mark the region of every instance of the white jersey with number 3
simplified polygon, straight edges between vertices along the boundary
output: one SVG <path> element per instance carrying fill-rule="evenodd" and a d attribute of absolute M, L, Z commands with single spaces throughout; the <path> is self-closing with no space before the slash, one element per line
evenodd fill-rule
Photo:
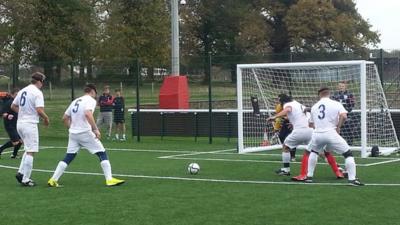
<path fill-rule="evenodd" d="M 322 98 L 312 107 L 311 111 L 311 115 L 310 122 L 314 124 L 315 128 L 315 132 L 319 133 L 334 130 L 336 130 L 338 123 L 339 119 L 339 115 L 343 113 L 348 113 L 345 109 L 342 104 L 329 98 Z"/>
<path fill-rule="evenodd" d="M 39 116 L 36 110 L 36 108 L 40 107 L 44 107 L 44 99 L 42 91 L 34 85 L 32 84 L 31 84 L 19 91 L 12 104 L 13 104 L 19 107 L 18 118 L 18 122 L 21 123 L 21 122 L 26 123 L 39 123 Z"/>
<path fill-rule="evenodd" d="M 296 101 L 290 101 L 292 102 L 285 103 L 283 107 L 285 109 L 286 107 L 290 107 L 291 109 L 288 114 L 288 118 L 290 122 L 293 126 L 293 129 L 304 128 L 308 128 L 308 119 L 307 115 L 303 111 L 305 107 L 300 103 Z"/>
<path fill-rule="evenodd" d="M 97 103 L 95 99 L 88 95 L 84 95 L 84 96 L 78 98 L 73 101 L 67 109 L 64 114 L 70 117 L 71 118 L 71 122 L 69 130 L 69 133 L 75 134 L 85 132 L 93 130 L 92 129 L 89 123 L 86 118 L 85 113 L 85 112 L 89 110 L 93 114 L 94 111 Z"/>

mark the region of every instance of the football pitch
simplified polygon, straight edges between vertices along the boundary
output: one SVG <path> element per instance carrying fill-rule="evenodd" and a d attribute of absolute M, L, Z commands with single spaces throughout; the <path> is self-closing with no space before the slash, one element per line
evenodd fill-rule
<path fill-rule="evenodd" d="M 106 187 L 98 159 L 82 149 L 60 180 L 63 188 L 49 188 L 46 184 L 57 164 L 64 157 L 67 143 L 67 132 L 61 122 L 61 117 L 67 102 L 49 101 L 46 108 L 51 120 L 50 128 L 43 128 L 40 124 L 40 152 L 35 156 L 33 178 L 38 185 L 32 188 L 21 187 L 14 178 L 20 160 L 9 159 L 10 149 L 2 154 L 0 161 L 0 199 L 1 225 L 24 224 L 31 225 L 80 224 L 84 225 L 99 224 L 153 225 L 164 224 L 178 225 L 207 224 L 280 224 L 284 225 L 297 224 L 311 225 L 328 224 L 400 224 L 399 206 L 400 190 L 399 156 L 394 156 L 363 159 L 356 157 L 358 177 L 368 185 L 361 187 L 348 187 L 345 180 L 337 180 L 324 160 L 320 158 L 314 179 L 314 184 L 292 182 L 289 177 L 280 177 L 274 174 L 274 170 L 281 167 L 281 155 L 279 151 L 274 151 L 241 155 L 236 153 L 236 141 L 223 138 L 214 138 L 211 146 L 206 138 L 200 138 L 195 143 L 194 138 L 172 137 L 143 137 L 140 143 L 128 135 L 128 140 L 124 142 L 102 139 L 108 152 L 114 176 L 126 180 L 124 185 L 112 188 Z M 187 171 L 187 165 L 192 162 L 198 163 L 201 169 L 198 175 L 190 175 Z M 292 174 L 297 175 L 302 152 L 297 153 L 297 162 L 292 163 Z M 338 163 L 343 163 L 342 157 L 337 156 Z M 0 137 L 5 138 L 1 132 Z"/>

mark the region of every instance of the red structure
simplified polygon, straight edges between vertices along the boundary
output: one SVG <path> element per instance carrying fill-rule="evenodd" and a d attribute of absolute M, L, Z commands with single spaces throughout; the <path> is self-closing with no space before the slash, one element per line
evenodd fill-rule
<path fill-rule="evenodd" d="M 164 80 L 160 90 L 159 99 L 159 109 L 189 109 L 189 90 L 187 78 L 186 76 L 167 76 Z"/>

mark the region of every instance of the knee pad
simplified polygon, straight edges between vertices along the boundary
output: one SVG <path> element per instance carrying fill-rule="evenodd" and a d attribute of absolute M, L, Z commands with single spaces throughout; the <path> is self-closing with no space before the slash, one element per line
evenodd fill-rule
<path fill-rule="evenodd" d="M 63 161 L 68 165 L 71 163 L 76 156 L 76 152 L 75 154 L 69 153 L 67 153 L 65 157 L 62 161 Z"/>
<path fill-rule="evenodd" d="M 103 152 L 99 152 L 95 153 L 99 158 L 100 161 L 107 160 L 108 160 L 108 157 L 105 151 Z"/>
<path fill-rule="evenodd" d="M 344 157 L 344 158 L 353 157 L 352 151 L 350 150 L 349 150 L 341 155 L 345 156 Z"/>

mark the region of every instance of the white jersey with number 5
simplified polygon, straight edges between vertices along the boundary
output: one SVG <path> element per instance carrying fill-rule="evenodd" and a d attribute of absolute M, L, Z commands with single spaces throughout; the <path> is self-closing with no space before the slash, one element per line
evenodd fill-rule
<path fill-rule="evenodd" d="M 67 109 L 64 114 L 70 117 L 71 118 L 71 122 L 69 130 L 69 133 L 74 134 L 81 133 L 89 131 L 93 130 L 92 129 L 86 118 L 85 113 L 85 112 L 89 110 L 93 114 L 94 111 L 97 103 L 95 99 L 88 95 L 84 95 L 84 96 L 78 98 L 73 101 Z"/>
<path fill-rule="evenodd" d="M 329 98 L 322 98 L 312 107 L 311 111 L 311 115 L 310 122 L 314 123 L 315 129 L 314 133 L 315 132 L 319 133 L 334 130 L 336 130 L 338 123 L 339 119 L 339 115 L 343 113 L 348 113 L 345 109 L 342 104 Z"/>
<path fill-rule="evenodd" d="M 286 107 L 290 107 L 291 109 L 288 114 L 288 118 L 290 122 L 293 126 L 293 129 L 306 128 L 308 128 L 308 118 L 306 114 L 303 111 L 305 107 L 300 103 L 296 101 L 290 101 L 292 102 L 285 103 L 283 107 L 285 109 Z"/>
<path fill-rule="evenodd" d="M 19 108 L 18 118 L 18 122 L 29 123 L 39 123 L 39 116 L 36 110 L 37 107 L 44 107 L 44 99 L 42 91 L 34 85 L 32 84 L 31 84 L 19 91 L 17 95 L 13 101 L 13 104 L 18 106 Z"/>

